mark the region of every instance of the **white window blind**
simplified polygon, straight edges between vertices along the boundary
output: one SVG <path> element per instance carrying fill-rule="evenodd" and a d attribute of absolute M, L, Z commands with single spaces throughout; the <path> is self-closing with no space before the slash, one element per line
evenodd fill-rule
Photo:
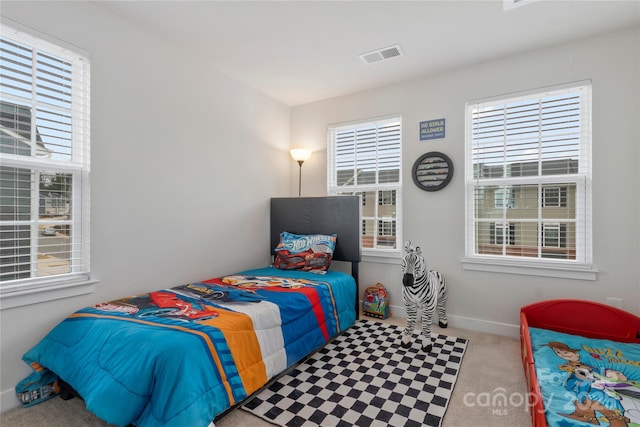
<path fill-rule="evenodd" d="M 401 182 L 401 147 L 402 125 L 400 116 L 383 119 L 331 126 L 328 131 L 328 193 L 333 195 L 348 194 L 359 194 L 362 198 L 362 241 L 363 253 L 380 254 L 387 252 L 397 252 L 402 247 L 400 234 Z"/>
<path fill-rule="evenodd" d="M 89 62 L 86 57 L 68 49 L 3 25 L 0 42 L 0 291 L 5 295 L 12 292 L 45 288 L 89 279 L 89 185 L 90 163 L 89 140 Z"/>
<path fill-rule="evenodd" d="M 591 87 L 589 82 L 565 87 L 557 88 L 498 99 L 484 100 L 467 103 L 466 181 L 467 185 L 467 258 L 494 260 L 498 259 L 545 264 L 553 263 L 589 267 L 592 261 L 591 238 Z"/>

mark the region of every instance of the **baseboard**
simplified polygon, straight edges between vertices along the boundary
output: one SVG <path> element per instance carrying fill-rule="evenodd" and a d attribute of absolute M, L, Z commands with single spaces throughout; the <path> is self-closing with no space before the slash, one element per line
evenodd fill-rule
<path fill-rule="evenodd" d="M 519 337 L 519 325 L 514 325 L 467 317 L 449 314 L 447 317 L 449 326 L 457 328 L 498 335 L 512 337 L 516 338 Z M 406 318 L 406 310 L 404 306 L 397 306 L 391 305 L 390 308 L 393 316 L 402 318 Z"/>
<path fill-rule="evenodd" d="M 4 412 L 10 409 L 20 406 L 20 403 L 17 398 L 15 392 L 15 387 L 7 390 L 0 392 L 0 412 Z"/>
<path fill-rule="evenodd" d="M 519 325 L 515 325 L 496 322 L 465 317 L 461 316 L 451 315 L 448 317 L 449 321 L 449 325 L 456 328 L 465 329 L 486 333 L 517 338 L 519 337 Z"/>

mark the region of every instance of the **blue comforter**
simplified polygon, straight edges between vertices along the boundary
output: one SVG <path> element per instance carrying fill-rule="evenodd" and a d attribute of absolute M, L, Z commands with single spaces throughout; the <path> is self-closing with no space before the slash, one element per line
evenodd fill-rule
<path fill-rule="evenodd" d="M 67 382 L 82 396 L 88 409 L 107 422 L 118 425 L 134 424 L 140 427 L 185 426 L 206 426 L 220 413 L 239 402 L 264 385 L 272 378 L 323 345 L 355 322 L 355 282 L 351 276 L 335 271 L 322 276 L 300 271 L 287 271 L 265 268 L 120 299 L 85 308 L 70 315 L 22 357 L 35 371 L 15 388 L 19 398 L 26 406 L 55 395 L 57 377 Z"/>

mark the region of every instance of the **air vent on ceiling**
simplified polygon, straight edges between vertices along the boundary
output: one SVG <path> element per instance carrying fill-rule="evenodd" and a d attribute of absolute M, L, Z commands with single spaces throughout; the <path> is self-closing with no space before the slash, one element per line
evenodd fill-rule
<path fill-rule="evenodd" d="M 503 11 L 507 11 L 518 7 L 530 4 L 539 0 L 503 0 Z"/>
<path fill-rule="evenodd" d="M 402 51 L 399 45 L 392 46 L 365 53 L 359 55 L 362 60 L 367 64 L 371 64 L 403 55 Z"/>

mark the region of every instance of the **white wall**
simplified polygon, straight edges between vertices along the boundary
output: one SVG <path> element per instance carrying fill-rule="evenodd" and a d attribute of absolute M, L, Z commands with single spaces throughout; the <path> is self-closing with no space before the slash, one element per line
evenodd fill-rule
<path fill-rule="evenodd" d="M 328 124 L 401 113 L 403 121 L 403 159 L 404 237 L 422 246 L 428 263 L 446 275 L 449 287 L 448 311 L 455 326 L 516 335 L 520 307 L 537 300 L 555 298 L 579 298 L 605 302 L 607 297 L 623 298 L 623 309 L 640 314 L 639 249 L 640 200 L 637 186 L 640 181 L 638 170 L 640 53 L 639 32 L 637 28 L 582 41 L 518 55 L 400 84 L 292 108 L 292 127 L 291 140 L 314 148 L 315 153 L 303 170 L 303 192 L 310 196 L 326 194 L 326 129 Z M 461 260 L 464 256 L 465 235 L 464 164 L 464 118 L 466 101 L 576 81 L 591 78 L 593 91 L 593 203 L 594 265 L 599 271 L 596 281 L 572 280 L 463 270 Z M 455 174 L 449 186 L 438 192 L 428 193 L 420 190 L 413 184 L 410 174 L 414 160 L 427 151 L 441 151 L 453 159 Z M 366 285 L 382 282 L 390 289 L 391 301 L 395 313 L 403 316 L 400 266 L 366 262 L 361 267 L 361 293 Z M 419 121 L 446 117 L 446 139 L 419 141 Z M 393 62 L 379 64 L 392 68 Z"/>
<path fill-rule="evenodd" d="M 84 2 L 3 2 L 1 15 L 89 51 L 91 56 L 91 106 L 92 161 L 91 240 L 92 272 L 100 281 L 93 294 L 0 311 L 2 410 L 17 404 L 12 388 L 31 371 L 20 357 L 67 314 L 85 306 L 110 299 L 267 265 L 269 258 L 268 214 L 269 196 L 291 196 L 289 144 L 290 112 L 289 108 L 208 68 L 91 4 Z"/>
<path fill-rule="evenodd" d="M 519 306 L 541 299 L 571 296 L 605 302 L 607 296 L 622 298 L 626 310 L 640 314 L 640 234 L 639 149 L 640 50 L 638 29 L 515 56 L 401 84 L 290 109 L 206 67 L 95 6 L 84 2 L 2 2 L 2 15 L 90 51 L 92 62 L 92 268 L 100 282 L 94 294 L 0 311 L 0 368 L 1 411 L 17 403 L 11 389 L 30 371 L 19 357 L 67 314 L 79 308 L 101 301 L 266 264 L 268 197 L 297 193 L 298 167 L 288 156 L 288 145 L 314 147 L 316 153 L 303 167 L 302 195 L 324 195 L 326 183 L 326 128 L 328 124 L 399 113 L 403 115 L 404 209 L 404 236 L 423 246 L 429 263 L 447 275 L 450 287 L 449 310 L 452 325 L 501 333 L 515 333 Z M 595 282 L 464 271 L 460 261 L 464 255 L 464 103 L 468 100 L 584 79 L 593 80 L 594 261 L 600 272 Z M 452 158 L 457 172 L 447 189 L 434 193 L 421 192 L 412 182 L 409 170 L 417 157 L 427 151 L 442 151 Z M 389 287 L 396 314 L 402 314 L 399 265 L 364 262 L 361 269 L 361 287 L 380 281 Z M 447 118 L 446 139 L 419 142 L 417 125 L 422 119 Z"/>

